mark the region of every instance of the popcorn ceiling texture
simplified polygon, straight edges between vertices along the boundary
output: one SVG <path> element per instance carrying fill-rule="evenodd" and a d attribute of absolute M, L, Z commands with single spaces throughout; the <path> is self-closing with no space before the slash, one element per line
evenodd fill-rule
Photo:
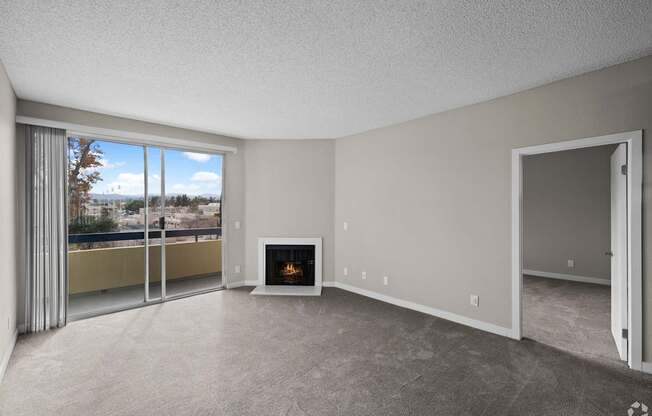
<path fill-rule="evenodd" d="M 246 138 L 337 138 L 501 96 L 652 53 L 652 4 L 649 0 L 467 1 L 335 1 L 275 0 L 253 1 L 80 1 L 53 2 L 1 0 L 0 5 L 0 57 L 20 98 Z"/>

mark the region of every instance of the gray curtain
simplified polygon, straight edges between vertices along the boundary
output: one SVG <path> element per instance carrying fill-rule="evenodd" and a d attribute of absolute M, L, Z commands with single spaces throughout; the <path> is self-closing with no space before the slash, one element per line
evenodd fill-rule
<path fill-rule="evenodd" d="M 67 294 L 66 188 L 66 130 L 35 126 L 26 126 L 26 238 L 27 242 L 26 253 L 26 332 L 35 332 L 63 326 L 66 322 Z"/>

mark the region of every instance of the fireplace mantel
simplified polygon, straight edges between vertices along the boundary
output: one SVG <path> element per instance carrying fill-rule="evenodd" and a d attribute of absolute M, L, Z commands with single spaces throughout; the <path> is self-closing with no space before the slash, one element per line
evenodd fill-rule
<path fill-rule="evenodd" d="M 282 295 L 290 295 L 317 296 L 321 294 L 322 280 L 322 237 L 262 237 L 258 239 L 258 285 L 251 294 Z M 266 267 L 266 245 L 313 245 L 315 249 L 315 257 L 314 286 L 288 286 L 266 285 L 265 275 Z"/>

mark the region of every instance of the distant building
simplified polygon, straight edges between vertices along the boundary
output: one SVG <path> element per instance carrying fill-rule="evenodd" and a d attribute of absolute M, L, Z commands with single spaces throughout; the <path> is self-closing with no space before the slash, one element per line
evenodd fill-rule
<path fill-rule="evenodd" d="M 220 213 L 220 203 L 218 202 L 210 202 L 212 203 L 204 204 L 199 204 L 198 206 L 198 210 L 204 215 L 215 215 Z"/>

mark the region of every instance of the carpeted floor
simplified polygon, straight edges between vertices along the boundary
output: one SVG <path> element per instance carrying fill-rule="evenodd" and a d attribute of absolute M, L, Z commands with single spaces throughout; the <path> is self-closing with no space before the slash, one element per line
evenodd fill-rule
<path fill-rule="evenodd" d="M 215 292 L 154 306 L 74 322 L 64 329 L 20 338 L 0 391 L 0 415 L 35 415 L 175 415 L 586 415 L 624 415 L 633 401 L 652 403 L 652 377 L 631 371 L 612 361 L 586 358 L 531 341 L 518 342 L 329 287 L 321 297 L 270 297 L 249 295 L 250 287 L 235 290 Z"/>
<path fill-rule="evenodd" d="M 610 324 L 610 287 L 601 285 L 529 276 L 524 276 L 523 281 L 524 294 L 523 301 L 523 336 L 551 346 L 570 351 L 616 361 L 620 359 L 611 333 Z"/>

